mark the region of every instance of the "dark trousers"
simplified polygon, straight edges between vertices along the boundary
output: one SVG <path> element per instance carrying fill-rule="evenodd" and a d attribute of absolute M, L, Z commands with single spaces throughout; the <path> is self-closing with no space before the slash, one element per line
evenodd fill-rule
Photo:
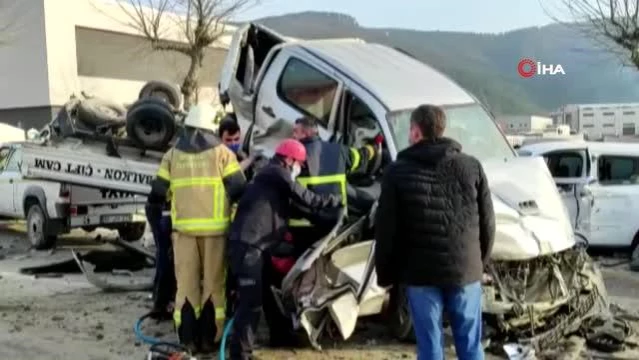
<path fill-rule="evenodd" d="M 269 345 L 272 347 L 288 347 L 295 346 L 295 336 L 292 327 L 292 320 L 283 314 L 278 306 L 270 286 L 280 289 L 282 281 L 285 275 L 277 272 L 270 261 L 265 261 L 263 273 L 263 309 L 269 332 Z"/>
<path fill-rule="evenodd" d="M 171 231 L 172 227 L 170 216 L 162 216 L 161 212 L 156 209 L 151 209 L 153 206 L 146 205 L 146 216 L 151 228 L 156 248 L 156 254 L 154 284 L 153 289 L 154 309 L 160 311 L 168 311 L 169 304 L 174 301 L 176 289 L 176 283 L 174 263 L 172 257 Z"/>
<path fill-rule="evenodd" d="M 263 301 L 263 272 L 264 264 L 268 259 L 262 251 L 254 248 L 248 248 L 240 244 L 235 244 L 231 243 L 229 251 L 231 268 L 234 277 L 238 296 L 235 311 L 233 329 L 233 335 L 230 342 L 230 356 L 231 360 L 247 360 L 251 358 L 254 347 L 257 330 L 259 324 Z"/>

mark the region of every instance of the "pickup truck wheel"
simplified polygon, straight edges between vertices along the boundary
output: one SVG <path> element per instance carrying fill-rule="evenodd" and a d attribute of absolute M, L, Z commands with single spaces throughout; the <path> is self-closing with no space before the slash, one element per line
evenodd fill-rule
<path fill-rule="evenodd" d="M 174 113 L 168 104 L 162 100 L 152 97 L 137 100 L 129 109 L 126 118 L 126 128 L 127 136 L 137 144 L 144 148 L 162 148 L 167 147 L 177 130 L 177 126 Z"/>
<path fill-rule="evenodd" d="M 119 235 L 122 240 L 129 241 L 131 242 L 140 240 L 143 236 L 145 232 L 146 227 L 146 223 L 142 222 L 136 223 L 131 223 L 120 226 L 117 228 Z"/>
<path fill-rule="evenodd" d="M 33 248 L 40 250 L 51 249 L 55 244 L 56 240 L 56 236 L 49 235 L 47 234 L 48 224 L 47 216 L 39 203 L 31 203 L 28 208 L 26 222 L 27 232 L 27 236 Z"/>
<path fill-rule="evenodd" d="M 155 97 L 160 99 L 171 105 L 173 108 L 178 109 L 180 106 L 181 101 L 181 97 L 180 92 L 177 87 L 170 83 L 163 81 L 150 81 L 142 87 L 139 93 L 138 99 L 141 99 L 151 97 Z"/>
<path fill-rule="evenodd" d="M 401 286 L 396 286 L 391 289 L 391 294 L 389 307 L 387 311 L 387 318 L 386 320 L 390 331 L 395 338 L 400 341 L 414 343 L 416 340 L 409 308 L 408 300 L 405 294 L 405 287 Z"/>

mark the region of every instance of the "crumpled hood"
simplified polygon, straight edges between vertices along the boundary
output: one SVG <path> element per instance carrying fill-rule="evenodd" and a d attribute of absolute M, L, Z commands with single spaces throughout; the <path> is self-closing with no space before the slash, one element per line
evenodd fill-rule
<path fill-rule="evenodd" d="M 492 193 L 497 226 L 495 241 L 491 258 L 495 260 L 524 260 L 565 250 L 574 246 L 575 242 L 574 236 L 568 213 L 557 190 L 556 186 L 542 158 L 536 157 L 519 157 L 504 161 L 488 161 L 482 162 Z"/>

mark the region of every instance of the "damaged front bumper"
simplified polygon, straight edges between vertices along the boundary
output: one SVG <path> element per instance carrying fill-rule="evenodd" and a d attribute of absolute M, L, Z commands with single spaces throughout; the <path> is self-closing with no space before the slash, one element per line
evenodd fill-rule
<path fill-rule="evenodd" d="M 498 342 L 515 341 L 528 344 L 539 349 L 556 342 L 569 333 L 576 331 L 586 316 L 607 309 L 606 292 L 601 275 L 583 248 L 576 247 L 561 252 L 528 260 L 506 261 L 495 261 L 489 267 L 490 281 L 483 286 L 483 311 L 489 338 Z M 295 328 L 305 332 L 311 345 L 320 350 L 319 339 L 329 325 L 337 328 L 343 339 L 348 339 L 354 331 L 358 318 L 395 310 L 388 307 L 391 292 L 376 285 L 376 276 L 372 265 L 373 241 L 363 241 L 327 253 L 323 251 L 327 249 L 320 244 L 314 249 L 317 260 L 311 264 L 300 261 L 286 278 L 281 289 L 273 289 L 282 311 L 290 317 Z"/>

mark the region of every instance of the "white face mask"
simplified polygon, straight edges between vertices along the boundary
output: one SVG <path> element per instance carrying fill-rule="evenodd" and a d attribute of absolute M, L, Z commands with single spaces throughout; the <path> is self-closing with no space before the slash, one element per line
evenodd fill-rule
<path fill-rule="evenodd" d="M 296 163 L 293 164 L 291 171 L 291 178 L 294 182 L 298 176 L 299 176 L 301 172 L 301 168 L 300 164 L 296 162 Z"/>

